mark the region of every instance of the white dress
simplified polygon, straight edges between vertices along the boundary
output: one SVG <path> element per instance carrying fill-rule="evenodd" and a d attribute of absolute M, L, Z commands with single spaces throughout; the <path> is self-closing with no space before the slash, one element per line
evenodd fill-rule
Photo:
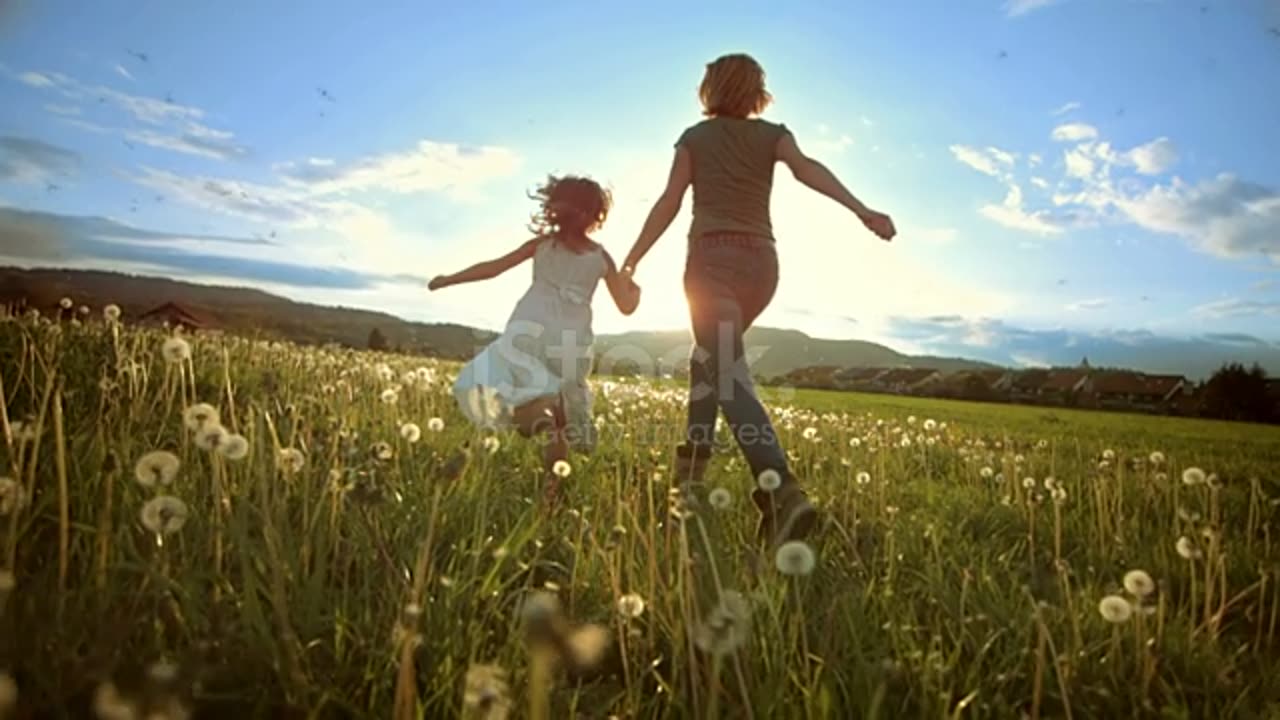
<path fill-rule="evenodd" d="M 452 389 L 462 411 L 477 426 L 487 429 L 509 429 L 514 408 L 539 398 L 560 395 L 566 408 L 568 440 L 577 450 L 590 451 L 595 445 L 595 427 L 592 421 L 592 397 L 587 381 L 592 365 L 593 332 L 591 303 L 597 286 L 607 271 L 607 262 L 600 247 L 580 254 L 566 248 L 560 243 L 547 238 L 538 245 L 533 258 L 533 283 L 516 305 L 501 336 L 484 349 L 460 371 Z"/>

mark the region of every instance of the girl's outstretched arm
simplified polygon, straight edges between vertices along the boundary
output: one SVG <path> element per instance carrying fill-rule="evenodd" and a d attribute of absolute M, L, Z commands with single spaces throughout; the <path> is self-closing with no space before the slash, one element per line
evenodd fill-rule
<path fill-rule="evenodd" d="M 532 258 L 541 238 L 537 238 L 527 241 L 515 250 L 501 257 L 473 265 L 455 274 L 437 276 L 431 280 L 428 286 L 429 290 L 434 291 L 448 286 L 484 280 L 494 278 L 527 260 Z"/>
<path fill-rule="evenodd" d="M 667 229 L 681 208 L 684 195 L 692 180 L 692 159 L 688 150 L 682 146 L 678 146 L 676 152 L 665 189 L 652 208 L 635 243 L 625 259 L 622 269 L 624 275 L 630 276 L 638 263 Z"/>
<path fill-rule="evenodd" d="M 607 266 L 605 281 L 611 296 L 619 310 L 623 314 L 628 316 L 634 313 L 638 306 L 640 298 L 640 290 L 628 274 L 620 273 L 609 253 L 605 250 L 604 255 Z"/>
<path fill-rule="evenodd" d="M 888 241 L 897 233 L 889 216 L 870 209 L 851 193 L 825 165 L 807 156 L 799 148 L 792 133 L 786 133 L 779 139 L 776 152 L 777 159 L 787 165 L 796 179 L 811 189 L 824 195 L 838 202 L 857 215 L 866 227 L 882 239 Z"/>

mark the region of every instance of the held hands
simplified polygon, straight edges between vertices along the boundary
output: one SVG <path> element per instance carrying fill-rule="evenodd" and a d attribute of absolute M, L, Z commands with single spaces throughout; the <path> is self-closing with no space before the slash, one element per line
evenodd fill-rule
<path fill-rule="evenodd" d="M 873 210 L 868 209 L 859 215 L 859 218 L 863 223 L 865 227 L 886 242 L 891 240 L 896 234 L 896 229 L 890 216 Z"/>

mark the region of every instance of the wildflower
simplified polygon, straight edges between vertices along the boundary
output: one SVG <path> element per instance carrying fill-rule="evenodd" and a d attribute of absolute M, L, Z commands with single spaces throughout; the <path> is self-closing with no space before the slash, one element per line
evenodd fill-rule
<path fill-rule="evenodd" d="M 186 340 L 176 337 L 171 337 L 166 339 L 162 345 L 161 354 L 167 362 L 175 364 L 191 359 L 191 349 L 189 344 Z"/>
<path fill-rule="evenodd" d="M 725 591 L 718 606 L 701 622 L 695 627 L 694 641 L 698 648 L 713 655 L 722 656 L 734 652 L 745 643 L 749 636 L 750 624 L 750 605 L 746 598 L 737 591 Z"/>
<path fill-rule="evenodd" d="M 186 504 L 178 498 L 167 495 L 162 495 L 151 499 L 143 506 L 140 515 L 141 522 L 147 530 L 157 535 L 166 535 L 174 533 L 182 529 L 189 516 L 189 510 Z"/>
<path fill-rule="evenodd" d="M 772 492 L 778 489 L 782 483 L 782 479 L 780 473 L 773 469 L 766 469 L 762 471 L 757 479 L 757 484 L 760 489 L 768 492 Z"/>
<path fill-rule="evenodd" d="M 629 593 L 620 597 L 617 602 L 617 609 L 620 615 L 628 619 L 632 619 L 640 617 L 645 610 L 646 606 L 645 600 L 639 595 L 634 593 Z"/>
<path fill-rule="evenodd" d="M 1127 599 L 1116 595 L 1110 595 L 1105 597 L 1099 602 L 1098 609 L 1103 618 L 1109 623 L 1118 624 L 1127 622 L 1132 615 L 1133 607 Z"/>
<path fill-rule="evenodd" d="M 197 403 L 183 410 L 183 421 L 188 430 L 195 432 L 210 424 L 220 424 L 219 409 L 209 403 Z"/>
<path fill-rule="evenodd" d="M 427 421 L 427 429 L 432 432 L 441 432 L 444 428 L 444 423 L 442 419 L 438 417 L 433 417 Z"/>
<path fill-rule="evenodd" d="M 871 477 L 869 472 L 863 471 L 859 471 L 856 476 L 856 480 L 857 484 L 862 485 L 868 485 L 871 481 Z"/>
<path fill-rule="evenodd" d="M 305 456 L 301 451 L 296 448 L 289 447 L 280 449 L 277 456 L 277 466 L 286 473 L 296 473 L 302 470 L 305 464 Z"/>
<path fill-rule="evenodd" d="M 1051 492 L 1057 487 L 1057 482 L 1055 478 L 1051 476 L 1044 478 L 1043 485 L 1045 490 Z"/>
<path fill-rule="evenodd" d="M 227 459 L 237 461 L 244 459 L 248 455 L 250 448 L 249 442 L 244 436 L 237 433 L 229 434 L 218 448 L 218 452 Z"/>
<path fill-rule="evenodd" d="M 27 499 L 24 487 L 11 477 L 0 477 L 0 516 L 5 516 L 15 512 L 26 506 Z"/>
<path fill-rule="evenodd" d="M 500 441 L 495 436 L 487 436 L 482 440 L 482 445 L 485 450 L 491 454 L 496 453 L 500 448 Z"/>
<path fill-rule="evenodd" d="M 1107 461 L 1111 462 L 1115 460 L 1116 454 L 1113 449 L 1105 449 L 1102 454 L 1102 458 Z"/>
<path fill-rule="evenodd" d="M 1158 466 L 1164 464 L 1166 459 L 1164 453 L 1157 451 L 1153 451 L 1148 458 L 1151 465 Z"/>
<path fill-rule="evenodd" d="M 1193 540 L 1186 536 L 1181 536 L 1177 541 L 1175 547 L 1178 554 L 1183 558 L 1189 560 L 1197 559 L 1201 557 L 1202 553 Z"/>
<path fill-rule="evenodd" d="M 1025 477 L 1022 482 L 1023 488 L 1029 490 L 1034 489 L 1037 485 L 1037 481 L 1032 477 Z"/>
<path fill-rule="evenodd" d="M 860 438 L 854 437 L 849 439 L 849 446 L 853 448 L 857 448 L 861 446 L 862 442 Z"/>
<path fill-rule="evenodd" d="M 1056 504 L 1061 505 L 1065 503 L 1068 497 L 1066 489 L 1060 486 L 1055 486 L 1051 492 L 1051 497 Z"/>
<path fill-rule="evenodd" d="M 562 459 L 555 462 L 552 467 L 552 471 L 554 475 L 560 478 L 566 478 L 572 473 L 572 467 L 568 462 Z"/>
<path fill-rule="evenodd" d="M 809 575 L 816 565 L 814 551 L 805 543 L 801 541 L 789 541 L 778 548 L 775 557 L 775 563 L 778 570 L 784 574 L 794 576 Z"/>
<path fill-rule="evenodd" d="M 1015 465 L 1023 465 L 1025 462 L 1025 456 L 1021 454 L 1015 454 L 1014 461 Z"/>
<path fill-rule="evenodd" d="M 1124 575 L 1123 582 L 1125 589 L 1131 594 L 1138 598 L 1144 598 L 1155 591 L 1155 583 L 1148 573 L 1139 569 L 1135 569 L 1128 572 Z"/>
<path fill-rule="evenodd" d="M 483 720 L 505 720 L 511 708 L 506 671 L 496 665 L 471 665 L 465 675 L 463 701 L 464 708 L 473 717 Z"/>
<path fill-rule="evenodd" d="M 722 487 L 717 487 L 710 492 L 708 496 L 708 500 L 713 509 L 720 510 L 727 510 L 732 504 L 733 497 L 730 491 Z"/>
<path fill-rule="evenodd" d="M 805 440 L 812 441 L 816 439 L 818 433 L 815 427 L 807 427 L 802 431 L 802 436 Z"/>
<path fill-rule="evenodd" d="M 121 315 L 121 310 L 117 304 L 109 304 L 104 307 L 102 312 L 105 320 L 109 322 L 114 322 L 118 321 Z"/>
<path fill-rule="evenodd" d="M 169 451 L 157 450 L 144 454 L 137 462 L 135 469 L 135 478 L 140 485 L 150 488 L 159 485 L 169 486 L 174 481 L 180 467 L 180 461 L 178 457 Z"/>
<path fill-rule="evenodd" d="M 907 418 L 907 424 L 910 425 L 914 425 L 917 421 L 917 420 L 916 416 L 912 415 Z"/>
<path fill-rule="evenodd" d="M 218 451 L 230 436 L 229 432 L 219 424 L 210 424 L 203 427 L 196 433 L 195 440 L 196 445 L 201 449 L 208 451 Z"/>
<path fill-rule="evenodd" d="M 938 423 L 932 419 L 926 419 L 923 424 L 924 431 L 931 432 L 938 428 Z"/>
<path fill-rule="evenodd" d="M 1182 480 L 1185 485 L 1192 486 L 1203 484 L 1207 481 L 1205 471 L 1197 467 L 1187 467 L 1182 474 Z"/>
<path fill-rule="evenodd" d="M 1219 476 L 1215 473 L 1209 473 L 1204 481 L 1211 489 L 1220 489 L 1222 486 Z"/>
<path fill-rule="evenodd" d="M 406 441 L 411 444 L 418 442 L 421 436 L 421 429 L 416 423 L 408 422 L 401 425 L 399 431 L 402 438 Z"/>
<path fill-rule="evenodd" d="M 393 389 L 388 388 L 382 391 L 380 398 L 382 403 L 390 405 L 395 404 L 398 400 L 398 393 Z"/>
<path fill-rule="evenodd" d="M 993 478 L 994 474 L 994 470 L 989 466 L 985 466 L 980 469 L 979 473 L 981 478 L 985 479 L 989 479 Z"/>
<path fill-rule="evenodd" d="M 62 309 L 67 310 L 71 309 L 73 305 L 73 301 L 68 297 L 64 297 L 60 299 L 59 304 Z"/>

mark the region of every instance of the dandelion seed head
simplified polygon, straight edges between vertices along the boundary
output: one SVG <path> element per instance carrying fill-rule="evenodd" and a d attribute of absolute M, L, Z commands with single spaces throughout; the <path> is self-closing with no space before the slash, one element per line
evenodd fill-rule
<path fill-rule="evenodd" d="M 852 437 L 848 442 L 849 446 L 853 448 L 859 448 L 862 443 L 861 439 L 857 437 Z"/>
<path fill-rule="evenodd" d="M 250 449 L 250 445 L 248 441 L 244 436 L 237 433 L 232 433 L 227 436 L 225 440 L 218 448 L 218 452 L 224 457 L 229 460 L 236 461 L 243 460 L 248 454 Z"/>
<path fill-rule="evenodd" d="M 1023 487 L 1029 490 L 1034 489 L 1037 485 L 1037 481 L 1032 477 L 1025 477 L 1022 482 Z"/>
<path fill-rule="evenodd" d="M 398 393 L 393 389 L 389 388 L 383 390 L 380 395 L 380 401 L 385 404 L 389 405 L 394 404 L 398 401 Z"/>
<path fill-rule="evenodd" d="M 135 704 L 121 695 L 115 685 L 109 680 L 98 685 L 95 691 L 93 701 L 94 713 L 99 720 L 137 720 L 137 709 Z"/>
<path fill-rule="evenodd" d="M 0 477 L 0 517 L 7 516 L 25 507 L 27 503 L 27 495 L 24 487 L 11 477 Z"/>
<path fill-rule="evenodd" d="M 305 456 L 299 449 L 291 447 L 279 449 L 277 457 L 277 467 L 287 473 L 296 473 L 301 471 L 305 464 Z"/>
<path fill-rule="evenodd" d="M 211 424 L 220 424 L 220 416 L 218 408 L 208 403 L 196 403 L 186 408 L 183 412 L 183 422 L 186 428 L 193 432 L 197 432 L 204 427 Z"/>
<path fill-rule="evenodd" d="M 757 479 L 757 484 L 760 489 L 766 492 L 774 492 L 782 485 L 782 478 L 780 473 L 776 470 L 770 468 L 762 471 Z"/>
<path fill-rule="evenodd" d="M 200 449 L 211 452 L 220 450 L 231 434 L 220 424 L 206 424 L 197 431 L 195 435 L 195 443 Z"/>
<path fill-rule="evenodd" d="M 806 440 L 813 441 L 817 436 L 818 432 L 816 428 L 812 427 L 806 427 L 802 432 L 802 437 Z"/>
<path fill-rule="evenodd" d="M 62 309 L 67 310 L 71 309 L 73 305 L 73 301 L 68 297 L 64 297 L 60 299 L 59 304 Z"/>
<path fill-rule="evenodd" d="M 1139 569 L 1134 569 L 1127 572 L 1123 578 L 1123 584 L 1126 590 L 1132 595 L 1138 598 L 1144 598 L 1155 591 L 1155 582 L 1147 572 Z"/>
<path fill-rule="evenodd" d="M 857 484 L 862 485 L 868 485 L 871 481 L 871 476 L 869 472 L 865 471 L 859 471 L 856 476 L 856 480 Z"/>
<path fill-rule="evenodd" d="M 1110 595 L 1101 599 L 1098 606 L 1099 612 L 1106 621 L 1113 624 L 1121 624 L 1126 622 L 1132 617 L 1133 607 L 1129 600 L 1123 597 L 1115 595 Z"/>
<path fill-rule="evenodd" d="M 1159 451 L 1153 451 L 1149 456 L 1149 461 L 1151 465 L 1156 466 L 1163 465 L 1166 459 L 1164 454 Z"/>
<path fill-rule="evenodd" d="M 144 454 L 137 462 L 135 466 L 135 478 L 139 485 L 150 488 L 158 485 L 167 486 L 172 484 L 176 477 L 180 468 L 180 459 L 170 451 L 156 450 Z"/>
<path fill-rule="evenodd" d="M 560 478 L 566 478 L 572 473 L 572 467 L 566 460 L 557 460 L 552 466 L 552 470 L 553 474 Z"/>
<path fill-rule="evenodd" d="M 1187 560 L 1193 560 L 1202 557 L 1202 552 L 1192 539 L 1184 535 L 1178 538 L 1175 547 L 1178 555 Z"/>
<path fill-rule="evenodd" d="M 511 704 L 506 671 L 497 665 L 471 665 L 465 674 L 464 683 L 463 706 L 469 713 L 468 717 L 474 717 L 480 720 L 505 720 L 510 710 Z"/>
<path fill-rule="evenodd" d="M 433 417 L 428 420 L 427 425 L 427 429 L 432 432 L 441 432 L 444 428 L 444 421 L 438 417 Z"/>
<path fill-rule="evenodd" d="M 604 626 L 593 624 L 587 624 L 572 631 L 567 639 L 568 650 L 574 666 L 580 669 L 594 667 L 600 664 L 611 642 L 611 634 Z"/>
<path fill-rule="evenodd" d="M 386 461 L 391 459 L 394 455 L 394 449 L 390 444 L 384 441 L 378 441 L 371 446 L 370 451 L 373 457 L 380 461 Z"/>
<path fill-rule="evenodd" d="M 421 436 L 421 429 L 417 424 L 410 422 L 406 422 L 400 426 L 400 435 L 405 441 L 411 444 L 418 442 Z"/>
<path fill-rule="evenodd" d="M 162 495 L 151 499 L 143 505 L 140 514 L 141 523 L 148 531 L 156 535 L 167 535 L 175 533 L 181 530 L 189 517 L 189 510 L 186 504 L 176 496 Z"/>
<path fill-rule="evenodd" d="M 183 362 L 191 358 L 191 348 L 189 343 L 184 339 L 177 337 L 169 337 L 163 343 L 161 349 L 162 356 L 168 363 L 175 364 Z"/>
<path fill-rule="evenodd" d="M 490 435 L 485 437 L 482 442 L 482 446 L 488 453 L 493 454 L 497 452 L 500 448 L 501 444 L 498 438 Z"/>
<path fill-rule="evenodd" d="M 110 322 L 117 322 L 121 316 L 121 310 L 119 306 L 115 304 L 109 304 L 104 306 L 102 311 L 104 319 Z"/>
<path fill-rule="evenodd" d="M 793 541 L 782 544 L 775 553 L 775 563 L 778 570 L 784 574 L 792 576 L 808 575 L 813 571 L 816 564 L 815 553 L 809 545 L 801 541 Z"/>
<path fill-rule="evenodd" d="M 932 432 L 938 428 L 938 424 L 935 420 L 931 419 L 926 419 L 923 424 L 924 431 Z"/>
<path fill-rule="evenodd" d="M 617 605 L 618 612 L 623 618 L 632 619 L 640 617 L 644 612 L 646 608 L 646 603 L 642 596 L 635 593 L 628 593 L 618 598 Z"/>
<path fill-rule="evenodd" d="M 728 489 L 721 487 L 717 487 L 710 492 L 708 496 L 708 501 L 712 508 L 719 510 L 725 510 L 732 506 L 733 498 L 732 494 Z"/>
<path fill-rule="evenodd" d="M 1206 475 L 1204 470 L 1198 467 L 1188 467 L 1183 471 L 1182 480 L 1185 485 L 1192 486 L 1203 484 L 1206 482 Z"/>
<path fill-rule="evenodd" d="M 1113 449 L 1105 449 L 1102 454 L 1102 458 L 1107 461 L 1111 462 L 1115 460 L 1116 454 Z"/>
<path fill-rule="evenodd" d="M 993 478 L 994 474 L 994 470 L 988 466 L 983 466 L 979 472 L 980 476 L 984 479 L 989 479 Z"/>

